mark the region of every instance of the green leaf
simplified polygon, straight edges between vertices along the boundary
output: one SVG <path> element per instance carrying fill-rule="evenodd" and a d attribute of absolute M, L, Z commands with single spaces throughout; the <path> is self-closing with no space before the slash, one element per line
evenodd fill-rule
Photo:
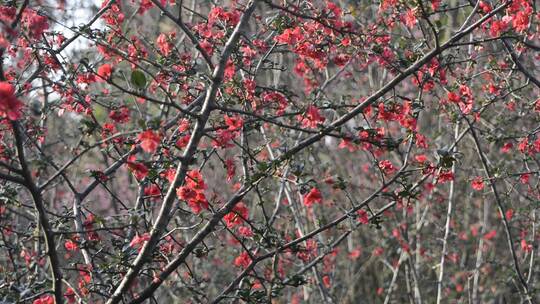
<path fill-rule="evenodd" d="M 147 82 L 145 74 L 141 71 L 136 69 L 137 70 L 133 70 L 131 74 L 131 83 L 136 87 L 140 89 L 144 89 L 146 86 L 146 82 Z"/>
<path fill-rule="evenodd" d="M 257 164 L 257 167 L 259 171 L 263 172 L 267 170 L 268 168 L 268 164 L 265 162 L 261 162 Z"/>

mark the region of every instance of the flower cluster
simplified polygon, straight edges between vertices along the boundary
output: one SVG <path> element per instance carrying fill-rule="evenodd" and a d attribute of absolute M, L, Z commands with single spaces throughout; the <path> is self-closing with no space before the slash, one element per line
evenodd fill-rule
<path fill-rule="evenodd" d="M 197 214 L 201 212 L 203 208 L 208 210 L 209 204 L 204 193 L 204 191 L 207 187 L 203 180 L 202 175 L 199 170 L 192 170 L 187 173 L 184 186 L 179 186 L 176 190 L 177 195 L 180 200 L 186 201 L 189 206 L 193 212 Z"/>

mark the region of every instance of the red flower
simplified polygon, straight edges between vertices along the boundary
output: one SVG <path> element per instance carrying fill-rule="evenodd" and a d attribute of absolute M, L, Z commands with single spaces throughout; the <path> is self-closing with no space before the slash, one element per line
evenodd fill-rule
<path fill-rule="evenodd" d="M 188 144 L 191 138 L 191 134 L 186 134 L 178 139 L 175 144 L 180 149 L 181 149 L 185 148 Z"/>
<path fill-rule="evenodd" d="M 377 247 L 373 250 L 372 254 L 375 256 L 380 256 L 384 253 L 384 249 L 381 247 Z"/>
<path fill-rule="evenodd" d="M 415 10 L 411 9 L 410 9 L 405 13 L 404 20 L 407 27 L 412 28 L 416 25 L 417 21 L 417 19 L 415 15 Z"/>
<path fill-rule="evenodd" d="M 249 210 L 246 205 L 242 202 L 240 202 L 233 208 L 234 209 L 223 217 L 223 218 L 228 228 L 232 228 L 236 226 L 241 224 L 243 221 L 249 217 Z"/>
<path fill-rule="evenodd" d="M 117 4 L 113 4 L 110 9 L 103 14 L 103 18 L 106 22 L 107 24 L 112 25 L 118 25 L 122 23 L 124 21 L 125 15 L 121 12 L 120 8 Z M 102 8 L 108 5 L 110 1 L 103 1 L 102 4 Z"/>
<path fill-rule="evenodd" d="M 205 183 L 204 182 L 202 175 L 199 170 L 192 170 L 187 173 L 186 182 L 186 184 L 190 187 L 197 190 L 205 190 L 207 187 Z"/>
<path fill-rule="evenodd" d="M 540 99 L 537 99 L 534 104 L 534 111 L 536 112 L 540 112 Z"/>
<path fill-rule="evenodd" d="M 129 121 L 129 108 L 125 106 L 123 106 L 119 108 L 110 112 L 109 114 L 109 118 L 110 118 L 116 122 L 119 123 L 125 123 Z"/>
<path fill-rule="evenodd" d="M 453 172 L 449 171 L 443 171 L 439 173 L 438 180 L 440 183 L 444 183 L 448 181 L 452 181 L 454 180 L 454 176 Z"/>
<path fill-rule="evenodd" d="M 225 163 L 225 165 L 227 172 L 227 181 L 231 181 L 235 174 L 236 168 L 234 161 L 230 159 L 227 159 Z"/>
<path fill-rule="evenodd" d="M 235 66 L 233 61 L 230 59 L 229 59 L 226 64 L 226 67 L 224 73 L 224 81 L 228 81 L 232 79 L 234 76 L 236 72 Z"/>
<path fill-rule="evenodd" d="M 243 126 L 244 121 L 243 120 L 240 116 L 236 115 L 231 117 L 227 115 L 224 115 L 224 119 L 225 123 L 229 128 L 229 130 L 233 131 L 241 129 Z"/>
<path fill-rule="evenodd" d="M 262 94 L 262 100 L 264 103 L 268 103 L 272 102 L 277 104 L 279 107 L 279 111 L 275 114 L 279 115 L 283 113 L 289 102 L 288 101 L 286 97 L 282 94 L 278 92 L 266 92 Z"/>
<path fill-rule="evenodd" d="M 305 115 L 299 115 L 298 118 L 302 125 L 306 128 L 316 128 L 318 124 L 322 124 L 325 120 L 325 118 L 320 115 L 320 110 L 316 107 L 312 105 L 309 105 L 307 109 Z"/>
<path fill-rule="evenodd" d="M 143 245 L 146 241 L 150 240 L 150 234 L 148 233 L 146 233 L 141 236 L 137 235 L 133 238 L 129 245 L 130 247 L 134 248 L 138 247 L 142 247 L 142 243 Z"/>
<path fill-rule="evenodd" d="M 23 105 L 21 101 L 17 99 L 14 95 L 15 91 L 14 87 L 8 82 L 0 82 L 0 117 L 6 117 L 11 120 L 18 120 L 21 116 L 21 110 Z"/>
<path fill-rule="evenodd" d="M 216 137 L 212 142 L 213 147 L 218 148 L 226 148 L 234 146 L 230 143 L 234 138 L 238 137 L 239 132 L 229 131 L 231 130 L 225 129 L 221 129 L 217 131 L 216 132 Z"/>
<path fill-rule="evenodd" d="M 64 296 L 69 304 L 76 303 L 75 295 L 76 295 L 73 289 L 68 287 L 65 293 L 64 292 Z"/>
<path fill-rule="evenodd" d="M 531 6 L 527 6 L 529 7 L 522 9 L 515 14 L 517 15 L 514 16 L 512 24 L 516 31 L 521 33 L 527 30 L 527 29 L 529 25 L 529 17 L 533 15 L 533 11 Z"/>
<path fill-rule="evenodd" d="M 189 120 L 184 118 L 185 119 L 181 119 L 179 123 L 178 130 L 179 132 L 183 132 L 187 131 L 190 127 L 190 123 Z"/>
<path fill-rule="evenodd" d="M 143 132 L 138 135 L 138 138 L 141 142 L 141 147 L 145 152 L 152 153 L 156 150 L 160 143 L 161 139 L 159 135 L 151 130 L 148 130 Z"/>
<path fill-rule="evenodd" d="M 492 8 L 490 4 L 484 1 L 480 1 L 479 6 L 482 11 L 487 14 L 488 13 L 492 10 Z"/>
<path fill-rule="evenodd" d="M 201 49 L 202 48 L 209 56 L 212 56 L 213 52 L 213 48 L 211 43 L 207 40 L 205 39 L 200 42 Z"/>
<path fill-rule="evenodd" d="M 167 169 L 160 174 L 160 176 L 166 178 L 170 184 L 171 183 L 175 180 L 174 179 L 176 174 L 176 170 L 172 168 L 168 168 L 170 169 Z"/>
<path fill-rule="evenodd" d="M 474 190 L 481 191 L 484 187 L 484 183 L 482 177 L 475 177 L 471 183 L 471 185 Z"/>
<path fill-rule="evenodd" d="M 379 162 L 379 168 L 383 171 L 385 175 L 389 175 L 395 172 L 398 169 L 388 160 L 383 160 Z"/>
<path fill-rule="evenodd" d="M 54 304 L 55 302 L 53 296 L 49 295 L 45 295 L 33 301 L 33 304 Z"/>
<path fill-rule="evenodd" d="M 387 9 L 388 8 L 392 8 L 396 6 L 397 2 L 397 0 L 382 0 L 381 3 L 380 10 L 383 11 Z"/>
<path fill-rule="evenodd" d="M 98 68 L 97 73 L 101 78 L 105 79 L 109 79 L 112 73 L 112 67 L 108 64 L 103 64 Z"/>
<path fill-rule="evenodd" d="M 425 163 L 427 160 L 427 156 L 423 154 L 420 154 L 415 156 L 415 160 L 420 163 Z"/>
<path fill-rule="evenodd" d="M 513 143 L 509 142 L 507 143 L 505 143 L 501 149 L 501 152 L 504 153 L 508 153 L 513 147 Z"/>
<path fill-rule="evenodd" d="M 154 3 L 149 0 L 141 0 L 141 2 L 138 11 L 137 11 L 139 15 L 143 15 L 149 10 L 154 7 Z"/>
<path fill-rule="evenodd" d="M 49 28 L 48 19 L 46 16 L 41 16 L 35 11 L 31 9 L 25 9 L 22 20 L 23 25 L 27 28 L 31 37 L 35 39 L 39 39 L 44 32 Z"/>
<path fill-rule="evenodd" d="M 236 25 L 239 21 L 240 17 L 239 13 L 237 11 L 227 12 L 223 7 L 217 6 L 213 8 L 212 9 L 208 16 L 208 23 L 210 26 L 214 25 L 216 21 L 220 21 L 225 22 L 230 26 L 232 26 Z"/>
<path fill-rule="evenodd" d="M 523 184 L 527 184 L 529 183 L 530 175 L 531 174 L 526 173 L 521 175 L 520 176 L 520 182 Z"/>
<path fill-rule="evenodd" d="M 304 194 L 304 199 L 303 201 L 305 206 L 309 207 L 313 205 L 315 203 L 321 203 L 322 201 L 322 196 L 320 192 L 317 188 L 312 188 L 310 192 L 305 195 Z"/>
<path fill-rule="evenodd" d="M 103 138 L 104 139 L 112 135 L 117 132 L 115 124 L 111 123 L 105 123 L 102 125 L 102 129 L 101 133 Z M 117 138 L 113 139 L 114 142 L 119 143 L 123 141 L 122 138 L 123 137 L 115 137 Z"/>
<path fill-rule="evenodd" d="M 529 143 L 528 138 L 523 138 L 518 144 L 518 148 L 521 153 L 525 153 L 528 152 L 529 148 L 528 150 Z"/>
<path fill-rule="evenodd" d="M 339 145 L 338 144 L 338 148 L 343 149 L 347 148 L 349 152 L 354 152 L 357 148 L 351 140 L 352 139 L 344 139 L 346 138 L 342 139 Z"/>
<path fill-rule="evenodd" d="M 235 266 L 239 267 L 246 268 L 250 265 L 252 260 L 247 252 L 242 252 L 239 256 L 235 258 L 234 263 Z"/>
<path fill-rule="evenodd" d="M 257 51 L 253 49 L 248 46 L 242 46 L 240 49 L 244 57 L 244 63 L 249 63 L 247 64 L 248 66 L 251 61 L 251 59 L 255 57 L 257 55 Z"/>
<path fill-rule="evenodd" d="M 78 266 L 79 275 L 80 275 L 79 287 L 86 285 L 86 284 L 91 282 L 92 266 L 90 265 L 82 265 Z"/>
<path fill-rule="evenodd" d="M 241 236 L 246 237 L 253 237 L 254 235 L 254 234 L 250 227 L 243 226 L 238 228 L 238 232 Z"/>
<path fill-rule="evenodd" d="M 456 103 L 460 102 L 461 98 L 459 95 L 453 92 L 448 92 L 447 94 L 449 101 L 454 102 L 452 103 Z"/>
<path fill-rule="evenodd" d="M 78 250 L 78 246 L 77 245 L 74 241 L 70 240 L 66 240 L 64 247 L 65 247 L 67 251 L 74 251 Z"/>
<path fill-rule="evenodd" d="M 157 185 L 153 184 L 144 189 L 144 195 L 147 196 L 154 198 L 159 197 L 161 194 L 160 188 Z"/>
<path fill-rule="evenodd" d="M 203 208 L 207 209 L 209 208 L 209 204 L 205 196 L 204 191 L 206 189 L 206 185 L 203 180 L 202 175 L 198 170 L 192 170 L 187 173 L 185 180 L 185 185 L 177 188 L 176 193 L 179 199 L 186 201 L 188 205 L 192 210 L 193 212 L 197 214 L 201 212 Z"/>
<path fill-rule="evenodd" d="M 145 178 L 148 174 L 149 170 L 148 169 L 145 165 L 141 163 L 135 162 L 135 158 L 136 157 L 132 156 L 128 159 L 127 164 L 128 168 L 135 176 L 137 180 L 141 180 Z"/>
<path fill-rule="evenodd" d="M 361 209 L 357 211 L 358 216 L 357 220 L 362 224 L 364 224 L 364 225 L 369 223 L 369 217 L 367 211 L 363 210 L 365 209 Z"/>
<path fill-rule="evenodd" d="M 486 240 L 490 240 L 496 237 L 497 233 L 497 231 L 496 230 L 492 230 L 488 232 L 482 237 Z"/>
<path fill-rule="evenodd" d="M 182 200 L 188 201 L 196 198 L 196 191 L 195 191 L 190 188 L 185 186 L 180 186 L 182 187 L 177 188 L 176 192 L 178 197 Z"/>
<path fill-rule="evenodd" d="M 161 33 L 158 37 L 156 43 L 157 41 L 157 45 L 160 51 L 164 56 L 168 56 L 171 52 L 172 51 L 172 47 L 171 43 L 168 42 L 168 37 L 163 33 Z"/>
<path fill-rule="evenodd" d="M 326 288 L 330 288 L 331 286 L 331 280 L 329 276 L 328 275 L 324 275 L 322 279 L 323 283 Z"/>
<path fill-rule="evenodd" d="M 431 6 L 433 11 L 435 11 L 439 8 L 441 1 L 442 0 L 431 0 Z"/>
<path fill-rule="evenodd" d="M 209 208 L 209 204 L 203 192 L 196 192 L 196 195 L 194 199 L 187 202 L 189 207 L 190 207 L 195 214 L 197 214 L 201 212 L 203 208 L 208 209 Z"/>
<path fill-rule="evenodd" d="M 282 34 L 277 36 L 274 38 L 276 42 L 292 45 L 296 44 L 298 41 L 302 39 L 302 33 L 300 28 L 298 27 L 297 27 L 293 29 L 286 29 Z"/>
<path fill-rule="evenodd" d="M 493 20 L 491 25 L 490 32 L 491 36 L 494 37 L 498 37 L 501 33 L 506 31 L 508 26 L 508 22 L 503 18 L 503 20 Z"/>
<path fill-rule="evenodd" d="M 528 253 L 532 252 L 533 247 L 532 245 L 527 243 L 525 239 L 522 239 L 520 244 L 523 251 L 527 252 Z"/>
<path fill-rule="evenodd" d="M 350 60 L 351 59 L 350 55 L 346 54 L 339 54 L 334 57 L 333 61 L 337 66 L 342 67 L 346 65 Z"/>
<path fill-rule="evenodd" d="M 512 209 L 508 209 L 505 213 L 506 218 L 509 222 L 513 217 L 514 213 L 514 210 Z"/>
<path fill-rule="evenodd" d="M 317 256 L 317 250 L 318 246 L 316 241 L 311 239 L 306 241 L 306 243 L 305 248 L 301 249 L 300 250 L 297 254 L 297 257 L 302 260 L 302 261 L 307 262 L 313 257 Z"/>
<path fill-rule="evenodd" d="M 353 249 L 348 255 L 349 259 L 354 260 L 358 259 L 361 255 L 362 251 L 361 252 L 361 248 L 355 248 L 357 249 Z"/>

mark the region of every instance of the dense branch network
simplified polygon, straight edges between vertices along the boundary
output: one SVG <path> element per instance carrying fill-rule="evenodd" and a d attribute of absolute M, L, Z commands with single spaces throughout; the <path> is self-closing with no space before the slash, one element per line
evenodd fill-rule
<path fill-rule="evenodd" d="M 229 302 L 354 303 L 360 295 L 370 303 L 442 303 L 446 298 L 479 303 L 507 301 L 533 303 L 538 299 L 538 226 L 540 127 L 538 12 L 535 1 L 432 1 L 262 0 L 221 1 L 177 0 L 105 1 L 82 8 L 74 1 L 0 1 L 0 252 L 0 297 L 2 302 L 63 303 L 212 303 Z M 81 10 L 89 14 L 84 23 L 79 21 Z"/>

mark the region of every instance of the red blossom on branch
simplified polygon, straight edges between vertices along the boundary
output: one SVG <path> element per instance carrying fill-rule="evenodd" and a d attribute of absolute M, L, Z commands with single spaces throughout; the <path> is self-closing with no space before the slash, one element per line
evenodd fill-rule
<path fill-rule="evenodd" d="M 234 259 L 234 265 L 238 267 L 245 268 L 246 268 L 251 264 L 252 260 L 247 252 L 242 252 L 239 256 Z"/>
<path fill-rule="evenodd" d="M 53 296 L 49 295 L 46 295 L 42 296 L 32 302 L 34 304 L 55 304 L 55 301 Z"/>
<path fill-rule="evenodd" d="M 471 183 L 472 188 L 477 191 L 481 191 L 484 187 L 483 177 L 477 177 L 473 179 Z"/>
<path fill-rule="evenodd" d="M 98 68 L 97 73 L 99 76 L 105 80 L 107 80 L 111 77 L 112 71 L 112 67 L 108 64 L 103 64 Z"/>
<path fill-rule="evenodd" d="M 22 114 L 23 103 L 15 97 L 15 89 L 10 83 L 6 82 L 0 82 L 0 117 L 5 117 L 11 120 L 16 120 L 20 118 Z"/>
<path fill-rule="evenodd" d="M 147 130 L 139 134 L 137 137 L 140 142 L 140 145 L 142 149 L 146 152 L 151 153 L 155 152 L 159 145 L 161 141 L 161 138 L 159 134 L 151 130 Z"/>
<path fill-rule="evenodd" d="M 179 296 L 187 302 L 223 303 L 235 297 L 245 302 L 318 303 L 341 300 L 340 295 L 358 296 L 357 288 L 367 302 L 445 302 L 444 298 L 477 302 L 484 300 L 533 303 L 538 292 L 529 277 L 538 269 L 527 267 L 537 241 L 540 151 L 538 54 L 540 21 L 533 0 L 491 1 L 453 3 L 447 2 L 318 0 L 314 1 L 201 0 L 193 1 L 159 0 L 101 1 L 97 11 L 74 0 L 47 1 L 3 1 L 0 7 L 0 247 L 7 257 L 0 259 L 2 299 L 42 304 L 58 303 L 169 303 Z M 365 268 L 367 260 L 387 266 Z M 350 284 L 351 270 L 362 279 Z M 505 271 L 494 271 L 493 265 L 505 265 Z"/>
<path fill-rule="evenodd" d="M 209 209 L 209 204 L 204 193 L 206 186 L 202 177 L 202 174 L 197 170 L 193 170 L 188 172 L 185 181 L 185 186 L 182 186 L 176 189 L 176 193 L 179 199 L 186 201 L 194 213 L 198 214 L 204 209 Z"/>
<path fill-rule="evenodd" d="M 303 202 L 306 207 L 310 207 L 315 203 L 321 203 L 323 198 L 321 192 L 316 188 L 312 188 L 308 193 L 304 195 L 303 200 Z"/>
<path fill-rule="evenodd" d="M 232 228 L 236 226 L 241 224 L 245 219 L 248 219 L 249 215 L 249 210 L 246 205 L 242 202 L 241 202 L 236 205 L 235 206 L 232 211 L 225 215 L 223 219 L 227 225 L 228 228 Z"/>
<path fill-rule="evenodd" d="M 140 235 L 137 235 L 133 238 L 129 244 L 130 247 L 134 248 L 138 248 L 142 247 L 144 243 L 150 239 L 150 235 L 147 233 L 144 234 L 139 236 Z"/>
<path fill-rule="evenodd" d="M 325 120 L 325 118 L 320 114 L 320 110 L 316 107 L 312 105 L 309 105 L 304 115 L 300 115 L 299 114 L 298 119 L 303 126 L 303 127 L 308 128 L 317 128 L 319 124 L 322 124 Z"/>

